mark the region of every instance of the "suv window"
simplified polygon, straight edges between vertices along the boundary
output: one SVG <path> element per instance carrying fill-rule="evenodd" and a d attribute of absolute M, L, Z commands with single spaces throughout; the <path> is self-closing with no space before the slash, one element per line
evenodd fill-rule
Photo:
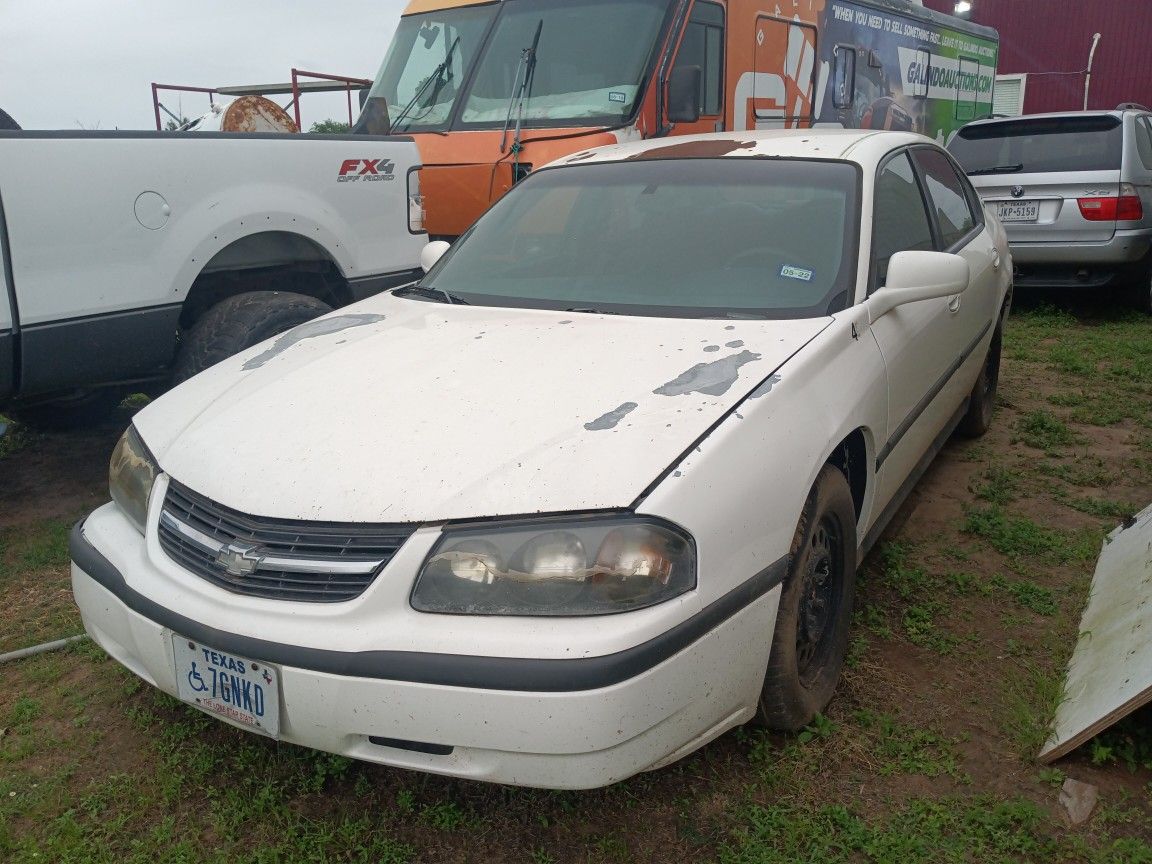
<path fill-rule="evenodd" d="M 1146 169 L 1152 170 L 1152 127 L 1149 122 L 1149 116 L 1140 116 L 1136 118 L 1135 131 L 1138 150 L 1141 162 Z"/>
<path fill-rule="evenodd" d="M 969 174 L 994 173 L 1118 170 L 1121 166 L 1123 131 L 1121 120 L 1113 115 L 1026 118 L 994 123 L 981 123 L 962 128 L 947 147 Z"/>
<path fill-rule="evenodd" d="M 942 250 L 948 250 L 963 240 L 975 228 L 977 220 L 971 209 L 969 200 L 952 164 L 944 154 L 931 149 L 918 149 L 913 151 L 914 159 L 924 173 L 925 183 L 932 208 L 934 209 L 939 230 Z"/>
<path fill-rule="evenodd" d="M 888 161 L 881 170 L 876 180 L 873 226 L 873 271 L 875 275 L 875 287 L 882 286 L 886 280 L 889 259 L 895 252 L 909 250 L 932 251 L 935 247 L 929 220 L 919 186 L 907 153 L 901 153 Z"/>

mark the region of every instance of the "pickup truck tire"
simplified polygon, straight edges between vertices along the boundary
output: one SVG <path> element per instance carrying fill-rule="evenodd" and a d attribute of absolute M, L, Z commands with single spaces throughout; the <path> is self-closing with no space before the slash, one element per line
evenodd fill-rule
<path fill-rule="evenodd" d="M 305 322 L 331 311 L 332 306 L 307 295 L 272 291 L 254 291 L 240 294 L 222 300 L 206 312 L 184 336 L 173 370 L 173 383 L 179 383 L 245 349 Z"/>
<path fill-rule="evenodd" d="M 966 438 L 976 438 L 982 436 L 990 427 L 996 399 L 1002 344 L 1002 324 L 997 322 L 985 360 L 978 377 L 969 396 L 968 407 L 956 430 Z"/>
<path fill-rule="evenodd" d="M 805 501 L 790 550 L 787 576 L 784 580 L 756 722 L 780 731 L 796 731 L 809 724 L 828 704 L 838 681 L 847 649 L 856 573 L 856 513 L 847 479 L 839 468 L 825 464 Z"/>

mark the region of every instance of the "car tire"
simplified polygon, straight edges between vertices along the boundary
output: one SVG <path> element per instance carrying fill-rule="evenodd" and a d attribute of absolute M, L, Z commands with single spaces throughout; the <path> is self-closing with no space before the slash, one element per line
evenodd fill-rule
<path fill-rule="evenodd" d="M 240 294 L 222 300 L 206 312 L 183 337 L 173 372 L 173 383 L 177 384 L 245 349 L 331 311 L 332 307 L 316 298 L 300 294 L 270 291 L 254 291 Z"/>
<path fill-rule="evenodd" d="M 969 395 L 967 409 L 957 428 L 958 432 L 964 437 L 973 438 L 981 437 L 990 428 L 996 400 L 1002 348 L 1002 323 L 997 323 L 980 373 Z"/>
<path fill-rule="evenodd" d="M 809 724 L 828 704 L 839 679 L 847 649 L 857 567 L 856 513 L 847 479 L 837 467 L 825 465 L 805 502 L 789 554 L 788 572 L 782 589 L 769 659 L 756 717 L 760 724 L 782 731 L 795 731 Z"/>

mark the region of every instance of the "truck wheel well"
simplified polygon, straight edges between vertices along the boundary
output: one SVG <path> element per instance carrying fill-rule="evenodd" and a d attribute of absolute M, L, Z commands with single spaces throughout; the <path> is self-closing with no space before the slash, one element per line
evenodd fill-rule
<path fill-rule="evenodd" d="M 295 293 L 313 297 L 334 307 L 348 304 L 354 299 L 347 282 L 336 263 L 325 249 L 307 238 L 290 232 L 272 231 L 247 236 L 231 243 L 215 255 L 204 267 L 195 280 L 184 302 L 179 321 L 181 329 L 187 331 L 208 310 L 227 297 L 251 291 L 268 290 Z"/>
<path fill-rule="evenodd" d="M 840 469 L 848 481 L 857 519 L 861 514 L 868 482 L 867 459 L 867 447 L 863 430 L 858 428 L 851 433 L 836 446 L 826 462 Z"/>

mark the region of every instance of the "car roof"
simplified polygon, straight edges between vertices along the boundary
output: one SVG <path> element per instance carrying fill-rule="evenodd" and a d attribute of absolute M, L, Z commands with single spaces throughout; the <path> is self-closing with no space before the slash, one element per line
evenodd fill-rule
<path fill-rule="evenodd" d="M 767 130 L 715 133 L 652 139 L 606 146 L 573 154 L 555 161 L 554 166 L 577 164 L 664 159 L 766 157 L 806 159 L 834 159 L 854 162 L 870 167 L 894 148 L 908 144 L 934 144 L 929 138 L 915 133 L 866 130 L 823 129 L 801 130 Z"/>

